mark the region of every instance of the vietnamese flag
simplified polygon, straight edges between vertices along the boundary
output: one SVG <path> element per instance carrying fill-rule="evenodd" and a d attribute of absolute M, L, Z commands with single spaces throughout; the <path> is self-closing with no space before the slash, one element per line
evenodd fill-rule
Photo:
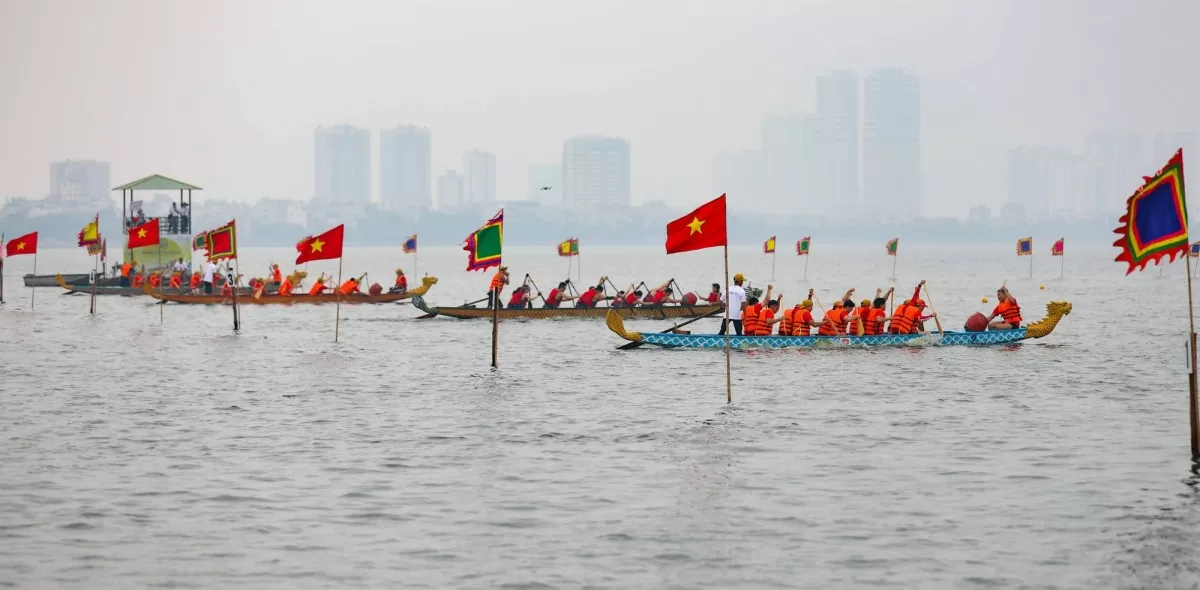
<path fill-rule="evenodd" d="M 128 234 L 128 239 L 127 248 L 133 249 L 134 248 L 158 245 L 160 242 L 159 219 L 155 218 L 149 222 L 130 228 Z"/>
<path fill-rule="evenodd" d="M 726 208 L 726 194 L 701 206 L 685 216 L 668 223 L 666 230 L 666 253 L 671 254 L 727 245 Z"/>
<path fill-rule="evenodd" d="M 344 223 L 315 237 L 311 236 L 299 242 L 296 247 L 299 253 L 295 263 L 299 264 L 317 260 L 336 259 L 342 256 L 343 245 Z"/>
<path fill-rule="evenodd" d="M 37 249 L 38 231 L 15 238 L 6 244 L 6 256 L 12 256 L 26 254 L 36 254 Z"/>

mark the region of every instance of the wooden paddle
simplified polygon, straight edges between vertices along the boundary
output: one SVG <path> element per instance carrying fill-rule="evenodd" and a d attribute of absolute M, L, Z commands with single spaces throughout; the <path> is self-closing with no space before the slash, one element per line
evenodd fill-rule
<path fill-rule="evenodd" d="M 696 321 L 710 317 L 719 313 L 723 313 L 724 309 L 721 308 L 700 316 L 689 320 L 679 324 L 674 325 L 669 329 L 661 331 L 660 333 L 669 333 L 680 328 Z M 633 341 L 618 347 L 618 350 L 628 350 L 637 348 L 645 343 L 642 341 Z"/>
<path fill-rule="evenodd" d="M 939 334 L 944 334 L 941 323 L 940 325 L 940 320 L 937 316 L 927 284 L 923 285 L 924 291 L 929 304 L 929 307 L 934 316 L 935 323 Z"/>

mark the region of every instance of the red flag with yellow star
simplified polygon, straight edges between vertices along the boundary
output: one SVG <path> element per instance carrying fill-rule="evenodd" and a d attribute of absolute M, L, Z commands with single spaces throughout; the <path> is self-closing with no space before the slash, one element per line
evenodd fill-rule
<path fill-rule="evenodd" d="M 146 223 L 130 228 L 128 232 L 128 241 L 127 248 L 131 249 L 141 247 L 157 245 L 160 243 L 160 236 L 159 219 L 156 218 Z"/>
<path fill-rule="evenodd" d="M 343 246 L 344 224 L 314 237 L 310 236 L 299 242 L 296 247 L 299 253 L 295 263 L 299 264 L 317 260 L 336 259 L 342 256 Z"/>
<path fill-rule="evenodd" d="M 671 254 L 727 245 L 726 204 L 726 194 L 701 206 L 685 216 L 668 223 L 666 230 L 666 253 Z"/>
<path fill-rule="evenodd" d="M 26 254 L 35 254 L 37 250 L 38 232 L 34 232 L 18 237 L 8 242 L 5 249 L 5 255 L 10 257 L 12 256 Z"/>

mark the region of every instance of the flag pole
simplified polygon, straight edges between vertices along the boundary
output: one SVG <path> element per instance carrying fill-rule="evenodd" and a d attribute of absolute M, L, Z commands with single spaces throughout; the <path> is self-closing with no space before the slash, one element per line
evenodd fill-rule
<path fill-rule="evenodd" d="M 160 284 L 159 290 L 161 294 L 164 289 L 161 284 L 162 273 L 161 244 L 161 235 L 157 247 L 157 256 L 159 268 Z M 159 300 L 160 316 L 160 326 L 163 325 L 164 319 L 164 313 L 163 309 L 165 306 L 165 300 Z"/>
<path fill-rule="evenodd" d="M 582 265 L 581 254 L 577 249 L 576 257 L 579 257 L 579 263 L 576 267 L 579 281 L 582 282 Z M 568 278 L 570 278 L 569 275 L 568 273 Z"/>
<path fill-rule="evenodd" d="M 893 270 L 891 280 L 894 281 L 896 280 L 896 265 L 898 258 L 898 244 L 896 252 L 893 255 Z"/>
<path fill-rule="evenodd" d="M 1190 350 L 1189 399 L 1190 442 L 1193 460 L 1200 459 L 1200 416 L 1198 416 L 1198 389 L 1197 364 L 1197 353 L 1196 349 L 1197 339 L 1195 329 L 1191 272 L 1191 259 L 1189 250 L 1187 280 L 1189 312 L 1189 346 Z"/>
<path fill-rule="evenodd" d="M 806 262 L 805 264 L 803 280 L 806 282 L 807 280 L 807 271 L 809 260 L 808 260 L 811 255 L 811 254 L 806 253 L 805 258 Z"/>
<path fill-rule="evenodd" d="M 492 292 L 492 360 L 491 365 L 494 369 L 498 367 L 497 361 L 498 351 L 498 312 L 500 305 L 500 288 L 498 285 Z"/>
<path fill-rule="evenodd" d="M 777 247 L 772 253 L 773 256 L 772 261 L 772 271 L 771 280 L 774 281 L 775 279 L 776 262 L 777 256 Z"/>
<path fill-rule="evenodd" d="M 1029 269 L 1029 277 L 1032 278 L 1033 265 L 1033 261 L 1034 255 L 1032 249 L 1032 245 L 1031 243 L 1030 253 L 1030 257 L 1029 255 L 1030 260 Z"/>
<path fill-rule="evenodd" d="M 338 279 L 335 287 L 336 299 L 335 336 L 335 343 L 338 342 L 340 331 L 340 305 L 342 276 L 342 264 L 343 258 L 339 255 L 339 266 Z"/>
<path fill-rule="evenodd" d="M 1063 251 L 1060 255 L 1060 280 L 1064 279 L 1065 267 L 1065 243 L 1064 246 Z"/>
<path fill-rule="evenodd" d="M 730 326 L 730 299 L 728 295 L 730 287 L 728 257 L 728 245 L 727 240 L 723 247 L 724 251 L 724 264 L 726 304 L 725 305 L 725 322 L 724 326 L 725 338 L 726 366 L 727 404 L 732 403 L 731 382 L 731 349 L 730 345 L 731 339 L 730 334 L 732 330 Z"/>
<path fill-rule="evenodd" d="M 34 308 L 36 293 L 37 283 L 35 280 L 32 288 L 31 299 L 31 312 Z M 33 275 L 36 276 L 37 260 L 38 254 L 35 249 L 34 258 L 33 271 Z"/>
<path fill-rule="evenodd" d="M 3 276 L 4 256 L 0 254 L 0 304 L 4 303 L 3 294 Z M 4 238 L 4 234 L 0 232 L 0 248 L 6 248 L 6 242 Z"/>
<path fill-rule="evenodd" d="M 94 269 L 92 277 L 90 295 L 90 314 L 95 316 L 96 306 L 96 284 L 98 280 L 98 276 L 97 269 L 99 265 L 99 255 L 97 252 L 94 264 Z"/>

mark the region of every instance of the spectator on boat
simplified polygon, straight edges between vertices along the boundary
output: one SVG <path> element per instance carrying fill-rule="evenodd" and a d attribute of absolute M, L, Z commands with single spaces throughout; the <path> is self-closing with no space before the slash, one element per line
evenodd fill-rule
<path fill-rule="evenodd" d="M 521 285 L 515 289 L 508 303 L 507 307 L 510 309 L 526 309 L 530 307 L 530 302 L 531 298 L 529 285 Z"/>
<path fill-rule="evenodd" d="M 568 289 L 569 281 L 564 281 L 559 283 L 557 287 L 551 290 L 549 295 L 545 299 L 545 308 L 560 308 L 564 302 L 578 299 L 577 296 L 569 294 Z"/>
<path fill-rule="evenodd" d="M 130 262 L 124 262 L 120 268 L 120 281 L 119 283 L 121 287 L 131 287 L 131 275 L 133 271 L 133 264 Z"/>
<path fill-rule="evenodd" d="M 1003 330 L 1018 329 L 1022 320 L 1019 305 L 1014 297 L 1013 298 L 1005 286 L 1003 286 L 997 290 L 997 298 L 999 303 L 992 313 L 987 319 L 989 323 L 988 330 Z M 991 321 L 998 316 L 1002 316 L 999 321 Z"/>
<path fill-rule="evenodd" d="M 394 285 L 389 291 L 389 293 L 406 293 L 408 284 L 406 277 L 402 269 L 398 268 L 396 270 L 396 277 Z"/>
<path fill-rule="evenodd" d="M 740 273 L 736 273 L 733 278 L 734 285 L 729 290 L 725 298 L 725 304 L 729 307 L 728 311 L 729 323 L 732 323 L 736 334 L 743 335 L 743 308 L 745 307 L 746 295 L 743 285 L 744 281 L 744 276 Z M 728 327 L 723 319 L 719 334 L 724 336 Z"/>
<path fill-rule="evenodd" d="M 509 274 L 506 266 L 500 266 L 498 270 L 493 277 L 489 285 L 487 299 L 489 309 L 491 309 L 494 303 L 499 303 L 493 301 L 493 297 L 503 290 L 504 286 L 509 284 Z"/>
<path fill-rule="evenodd" d="M 168 233 L 174 234 L 177 233 L 181 216 L 181 211 L 178 204 L 172 201 L 167 217 L 168 223 Z"/>
<path fill-rule="evenodd" d="M 219 271 L 219 267 L 211 261 L 207 261 L 202 267 L 202 282 L 205 294 L 211 295 L 213 293 L 214 277 Z"/>

